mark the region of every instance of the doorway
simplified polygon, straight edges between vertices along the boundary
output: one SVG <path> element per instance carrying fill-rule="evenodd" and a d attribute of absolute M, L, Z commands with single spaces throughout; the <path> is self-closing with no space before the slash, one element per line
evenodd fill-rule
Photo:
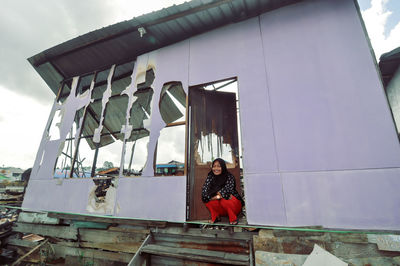
<path fill-rule="evenodd" d="M 242 195 L 241 182 L 240 147 L 239 138 L 237 88 L 237 79 L 230 79 L 222 81 L 190 87 L 188 101 L 189 110 L 188 119 L 188 157 L 187 208 L 187 220 L 202 220 L 209 219 L 209 213 L 201 199 L 201 195 L 202 187 L 208 174 L 211 169 L 211 164 L 214 159 L 221 158 L 225 160 L 228 169 L 236 178 L 236 190 Z"/>

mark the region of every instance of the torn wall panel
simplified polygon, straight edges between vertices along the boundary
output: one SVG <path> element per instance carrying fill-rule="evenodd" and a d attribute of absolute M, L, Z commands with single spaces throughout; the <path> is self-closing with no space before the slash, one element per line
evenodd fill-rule
<path fill-rule="evenodd" d="M 160 131 L 166 126 L 161 116 L 158 104 L 159 104 L 161 91 L 164 84 L 174 80 L 182 83 L 183 90 L 187 93 L 188 89 L 187 87 L 188 81 L 189 55 L 189 41 L 185 41 L 158 50 L 156 54 L 154 54 L 154 59 L 149 61 L 154 62 L 156 71 L 155 72 L 155 79 L 153 84 L 154 92 L 152 107 L 153 110 L 151 118 L 152 123 L 150 133 L 148 160 L 145 168 L 143 172 L 143 176 L 154 176 L 154 171 L 153 167 L 154 163 L 154 155 L 157 141 L 160 135 Z"/>
<path fill-rule="evenodd" d="M 147 118 L 131 122 L 145 129 L 131 134 L 130 138 L 149 135 L 138 140 L 149 138 L 148 161 L 144 174 L 147 178 L 121 178 L 128 189 L 119 185 L 118 198 L 123 206 L 118 215 L 126 215 L 133 218 L 158 219 L 161 215 L 166 219 L 181 221 L 186 210 L 184 191 L 185 176 L 170 178 L 154 177 L 154 156 L 161 131 L 166 126 L 158 106 L 163 85 L 170 82 L 182 82 L 183 89 L 188 95 L 188 86 L 214 82 L 223 79 L 237 78 L 239 86 L 240 113 L 242 124 L 243 153 L 247 216 L 248 220 L 263 225 L 274 223 L 287 225 L 312 225 L 317 224 L 330 227 L 394 229 L 398 227 L 400 218 L 397 214 L 399 199 L 392 189 L 399 186 L 398 181 L 390 171 L 399 169 L 380 169 L 367 176 L 361 168 L 400 167 L 400 149 L 382 92 L 372 58 L 368 51 L 353 1 L 331 0 L 322 1 L 308 0 L 269 12 L 264 15 L 226 26 L 141 56 L 142 77 L 138 77 L 137 91 L 151 85 L 154 94 L 142 97 L 149 101 L 149 108 L 137 106 Z M 33 180 L 38 177 L 38 169 L 51 153 L 58 154 L 63 141 L 51 144 L 45 137 L 37 157 Z M 66 202 L 68 211 L 85 213 L 90 189 L 94 185 L 90 183 L 79 197 L 79 201 Z M 39 195 L 35 208 L 66 208 L 50 201 L 60 198 L 49 191 L 49 198 Z M 177 208 L 158 204 L 165 199 L 164 187 L 175 190 L 179 187 L 179 193 L 167 199 Z M 74 105 L 79 101 L 74 95 L 71 102 L 66 97 L 62 102 L 64 107 L 69 104 L 72 120 L 79 107 Z M 92 123 L 93 129 L 99 127 L 103 109 L 100 105 L 95 107 Z M 132 192 L 142 195 L 153 194 L 149 199 L 139 198 L 137 202 L 153 209 L 146 209 L 132 201 Z M 58 189 L 48 186 L 64 196 L 73 188 L 64 184 Z M 93 98 L 101 100 L 106 86 L 99 86 L 99 90 L 93 91 Z M 109 73 L 103 70 L 99 75 L 101 82 L 105 82 Z M 154 76 L 148 83 L 146 75 L 149 68 L 153 69 Z M 271 186 L 277 194 L 260 195 Z M 319 171 L 297 172 L 304 169 L 312 170 L 337 169 L 341 171 Z M 275 174 L 279 174 L 284 178 L 281 184 Z M 354 188 L 359 185 L 363 188 L 354 194 Z M 121 93 L 124 89 L 119 88 L 112 97 Z M 105 45 L 114 45 L 112 37 Z M 344 196 L 338 201 L 331 195 Z M 260 207 L 267 206 L 265 211 L 257 212 Z M 113 133 L 104 127 L 103 133 Z M 33 207 L 32 198 L 26 204 Z M 46 194 L 44 190 L 37 189 L 36 192 Z M 60 56 L 68 60 L 68 53 Z M 96 49 L 89 44 L 85 49 Z M 135 95 L 135 100 L 141 101 L 139 95 Z M 122 117 L 126 119 L 127 115 L 124 110 Z M 46 145 L 51 146 L 46 154 Z M 157 192 L 154 197 L 153 184 Z M 286 224 L 283 213 L 288 217 Z M 385 171 L 384 176 L 378 171 Z"/>
<path fill-rule="evenodd" d="M 100 143 L 100 135 L 102 131 L 103 127 L 103 122 L 106 108 L 112 93 L 111 90 L 111 80 L 113 76 L 115 67 L 115 65 L 113 65 L 110 70 L 107 80 L 107 86 L 106 90 L 103 94 L 101 104 L 102 108 L 100 118 L 99 124 L 98 128 L 95 129 L 93 138 L 93 142 L 98 143 Z"/>
<path fill-rule="evenodd" d="M 76 111 L 80 109 L 87 104 L 90 99 L 90 95 L 87 92 L 82 95 L 76 95 L 76 89 L 79 77 L 75 77 L 72 82 L 71 91 L 70 95 L 66 99 L 59 107 L 55 101 L 55 106 L 52 110 L 60 109 L 62 117 L 59 125 L 60 131 L 60 137 L 58 140 L 50 141 L 47 134 L 44 135 L 39 152 L 41 158 L 41 162 L 39 162 L 34 170 L 31 175 L 31 179 L 49 179 L 53 178 L 53 173 L 55 164 L 59 154 L 61 153 L 64 142 L 74 122 L 75 118 Z M 53 117 L 56 114 L 52 112 Z"/>

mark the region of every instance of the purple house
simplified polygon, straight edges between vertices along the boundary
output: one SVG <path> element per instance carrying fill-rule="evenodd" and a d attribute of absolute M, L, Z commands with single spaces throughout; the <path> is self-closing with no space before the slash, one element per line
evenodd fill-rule
<path fill-rule="evenodd" d="M 246 222 L 252 225 L 306 226 L 320 225 L 329 228 L 400 230 L 400 146 L 396 128 L 356 0 L 324 0 L 248 1 L 194 0 L 91 32 L 51 48 L 28 59 L 56 96 L 40 145 L 22 206 L 28 209 L 179 222 L 204 220 L 209 217 L 201 201 L 200 190 L 213 159 L 221 156 L 237 179 L 238 188 L 244 194 L 246 205 Z M 171 161 L 184 162 L 184 175 L 156 176 L 156 165 L 166 164 Z M 54 179 L 54 172 L 70 169 L 70 178 Z M 103 169 L 119 167 L 118 174 L 111 174 Z M 72 178 L 86 172 L 90 177 Z"/>

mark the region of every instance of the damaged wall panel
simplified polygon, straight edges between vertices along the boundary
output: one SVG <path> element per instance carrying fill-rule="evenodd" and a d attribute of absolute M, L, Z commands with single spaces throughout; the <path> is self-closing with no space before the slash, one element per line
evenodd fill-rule
<path fill-rule="evenodd" d="M 76 89 L 79 77 L 75 77 L 72 83 L 71 92 L 64 102 L 61 104 L 55 101 L 50 116 L 49 121 L 43 136 L 31 175 L 31 179 L 50 179 L 53 177 L 53 173 L 56 161 L 58 157 L 61 153 L 64 145 L 65 140 L 74 122 L 76 111 L 80 109 L 90 101 L 90 96 L 88 92 L 76 95 Z M 48 132 L 51 122 L 58 110 L 60 110 L 61 118 L 59 125 L 59 138 L 54 140 L 50 140 L 49 132 Z"/>
<path fill-rule="evenodd" d="M 161 91 L 164 84 L 173 81 L 181 82 L 184 92 L 188 95 L 188 80 L 189 58 L 189 41 L 183 41 L 183 42 L 160 49 L 155 52 L 149 53 L 150 61 L 151 62 L 151 58 L 154 58 L 155 66 L 155 79 L 152 86 L 156 89 L 153 98 L 152 110 L 154 110 L 151 116 L 151 125 L 149 145 L 149 154 L 146 166 L 143 172 L 143 176 L 154 176 L 154 155 L 158 139 L 160 135 L 160 131 L 165 127 L 165 123 L 161 116 L 159 106 Z"/>
<path fill-rule="evenodd" d="M 353 1 L 335 0 L 322 1 L 310 0 L 287 6 L 248 20 L 226 26 L 138 57 L 131 82 L 114 80 L 119 85 L 114 93 L 106 90 L 109 70 L 99 72 L 98 77 L 102 85 L 90 95 L 86 91 L 82 94 L 76 93 L 77 77 L 67 89 L 72 93 L 55 102 L 36 158 L 23 206 L 35 210 L 49 210 L 78 213 L 98 213 L 142 219 L 154 219 L 185 222 L 187 184 L 186 176 L 166 177 L 154 177 L 155 155 L 160 134 L 174 113 L 161 116 L 163 86 L 171 82 L 181 82 L 184 93 L 189 96 L 188 88 L 237 77 L 239 93 L 247 220 L 249 224 L 273 225 L 319 225 L 331 227 L 357 228 L 399 229 L 400 219 L 397 211 L 400 200 L 394 188 L 399 187 L 400 147 L 370 52 Z M 56 159 L 79 110 L 88 104 L 94 114 L 86 122 L 93 132 L 83 130 L 83 134 L 95 135 L 101 146 L 106 147 L 113 141 L 126 144 L 117 152 L 122 159 L 120 166 L 131 168 L 126 161 L 135 140 L 147 141 L 146 163 L 142 162 L 142 176 L 129 178 L 120 172 L 114 175 L 113 185 L 106 180 L 107 189 L 100 181 L 92 179 L 53 180 L 53 172 Z M 119 113 L 110 124 L 100 122 L 107 119 L 107 108 L 101 101 L 104 95 L 111 102 L 124 95 L 114 103 L 125 107 L 109 110 Z M 58 109 L 62 115 L 59 139 L 50 140 L 47 132 Z M 151 69 L 155 78 L 147 79 Z M 89 146 L 96 149 L 94 141 Z"/>

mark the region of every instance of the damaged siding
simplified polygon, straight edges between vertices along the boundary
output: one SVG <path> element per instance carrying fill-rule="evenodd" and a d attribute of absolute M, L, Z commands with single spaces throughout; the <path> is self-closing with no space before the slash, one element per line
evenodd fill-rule
<path fill-rule="evenodd" d="M 103 214 L 125 217 L 174 221 L 185 221 L 186 209 L 186 176 L 154 177 L 154 156 L 161 130 L 167 125 L 160 112 L 160 97 L 164 96 L 163 86 L 171 82 L 180 82 L 187 96 L 189 87 L 237 77 L 239 92 L 244 181 L 248 224 L 301 226 L 308 225 L 320 225 L 328 227 L 355 228 L 400 229 L 400 217 L 397 213 L 400 197 L 394 188 L 400 187 L 400 148 L 389 110 L 359 18 L 354 2 L 345 0 L 327 1 L 309 0 L 269 12 L 257 17 L 233 24 L 139 56 L 136 60 L 131 86 L 122 92 L 129 97 L 123 113 L 125 125 L 118 129 L 123 136 L 124 144 L 134 135 L 129 123 L 135 115 L 134 108 L 139 84 L 146 83 L 146 74 L 149 69 L 154 70 L 154 79 L 148 86 L 155 92 L 148 98 L 149 108 L 143 121 L 144 134 L 148 133 L 147 159 L 141 177 L 127 178 L 121 172 L 114 182 L 116 199 L 112 211 L 102 210 Z M 46 130 L 40 146 L 23 206 L 30 209 L 67 212 L 90 213 L 87 207 L 93 187 L 92 179 L 54 180 L 52 176 L 56 157 L 74 120 L 75 112 L 89 103 L 89 93 L 76 96 L 74 81 L 69 95 L 63 104 L 55 102 L 47 127 L 58 109 L 63 115 L 59 140 L 50 141 Z M 125 158 L 123 149 L 121 167 Z"/>

